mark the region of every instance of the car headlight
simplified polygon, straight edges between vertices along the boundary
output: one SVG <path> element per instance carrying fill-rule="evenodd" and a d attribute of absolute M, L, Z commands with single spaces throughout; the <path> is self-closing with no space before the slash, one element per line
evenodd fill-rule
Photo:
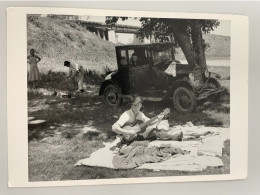
<path fill-rule="evenodd" d="M 193 83 L 194 79 L 194 74 L 192 73 L 189 74 L 189 78 Z"/>
<path fill-rule="evenodd" d="M 113 73 L 108 74 L 105 78 L 105 80 L 111 80 L 112 76 Z"/>
<path fill-rule="evenodd" d="M 210 75 L 210 73 L 207 68 L 204 72 L 205 77 L 208 78 Z"/>

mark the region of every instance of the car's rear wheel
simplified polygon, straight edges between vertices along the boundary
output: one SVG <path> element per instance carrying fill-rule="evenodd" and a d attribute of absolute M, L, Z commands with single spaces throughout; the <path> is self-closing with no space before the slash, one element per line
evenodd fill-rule
<path fill-rule="evenodd" d="M 107 86 L 106 87 L 104 91 L 104 95 L 106 103 L 112 106 L 118 106 L 120 104 L 121 100 L 120 95 L 121 95 L 121 91 L 120 88 L 114 85 L 111 84 Z"/>
<path fill-rule="evenodd" d="M 173 103 L 176 110 L 181 113 L 188 113 L 193 112 L 197 105 L 197 101 L 195 95 L 193 91 L 185 87 L 179 87 L 174 91 L 173 98 Z"/>

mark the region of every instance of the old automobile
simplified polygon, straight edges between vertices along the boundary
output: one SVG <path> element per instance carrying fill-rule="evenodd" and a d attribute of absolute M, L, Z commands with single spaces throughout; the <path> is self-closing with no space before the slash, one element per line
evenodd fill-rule
<path fill-rule="evenodd" d="M 116 46 L 117 65 L 118 69 L 115 71 L 107 75 L 100 88 L 99 95 L 104 95 L 106 102 L 110 105 L 118 105 L 126 97 L 132 94 L 137 93 L 143 97 L 144 99 L 157 101 L 162 99 L 166 96 L 170 97 L 175 108 L 179 112 L 184 113 L 193 112 L 197 105 L 197 101 L 213 96 L 215 100 L 219 98 L 220 94 L 223 90 L 215 76 L 206 69 L 204 70 L 198 65 L 193 66 L 186 64 L 182 64 L 174 58 L 175 48 L 173 43 L 167 42 L 169 43 L 158 43 L 139 45 L 132 45 Z M 166 74 L 167 71 L 171 73 Z"/>

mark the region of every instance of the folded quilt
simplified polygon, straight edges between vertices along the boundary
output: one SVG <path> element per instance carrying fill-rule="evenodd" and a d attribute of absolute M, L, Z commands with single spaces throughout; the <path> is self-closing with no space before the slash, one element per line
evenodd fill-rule
<path fill-rule="evenodd" d="M 130 169 L 138 167 L 146 163 L 152 163 L 164 161 L 177 154 L 185 154 L 185 151 L 182 150 L 178 148 L 176 148 L 169 146 L 161 147 L 153 146 L 149 147 L 139 146 L 131 147 L 133 146 L 124 146 L 119 150 L 118 154 L 113 157 L 113 162 L 114 168 L 119 169 Z"/>
<path fill-rule="evenodd" d="M 207 168 L 208 167 L 216 167 L 223 166 L 223 162 L 218 157 L 208 156 L 201 156 L 183 155 L 177 155 L 165 161 L 158 163 L 148 163 L 141 166 L 136 169 L 144 169 L 163 170 L 169 170 L 188 171 L 201 171 Z"/>

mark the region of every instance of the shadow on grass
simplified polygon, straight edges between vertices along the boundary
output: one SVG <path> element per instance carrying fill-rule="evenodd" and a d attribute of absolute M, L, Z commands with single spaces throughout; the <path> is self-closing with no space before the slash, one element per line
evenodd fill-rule
<path fill-rule="evenodd" d="M 116 135 L 111 131 L 111 126 L 128 107 L 126 104 L 120 109 L 107 106 L 104 101 L 104 98 L 98 96 L 93 93 L 83 94 L 80 98 L 71 99 L 54 96 L 46 96 L 38 94 L 28 101 L 28 116 L 32 116 L 38 119 L 43 119 L 47 121 L 44 125 L 28 129 L 29 149 L 30 156 L 29 163 L 29 169 L 30 181 L 70 180 L 93 179 L 143 177 L 174 176 L 217 174 L 229 173 L 229 145 L 225 145 L 225 150 L 222 158 L 225 167 L 209 168 L 202 172 L 195 173 L 178 171 L 163 171 L 155 172 L 151 170 L 116 170 L 104 168 L 90 167 L 80 166 L 82 167 L 74 167 L 74 164 L 80 159 L 86 158 L 93 152 L 102 147 L 103 142 L 110 142 L 114 140 Z M 160 113 L 166 108 L 170 107 L 171 111 L 168 119 L 171 126 L 176 125 L 183 125 L 190 121 L 195 125 L 216 126 L 229 125 L 229 112 L 224 112 L 229 103 L 224 101 L 217 104 L 209 103 L 201 104 L 196 112 L 187 114 L 179 114 L 174 110 L 170 99 L 166 99 L 160 102 L 156 102 L 144 101 L 142 110 L 148 117 L 152 117 Z M 42 166 L 47 166 L 46 170 L 38 170 Z M 34 159 L 42 159 L 39 162 Z"/>
<path fill-rule="evenodd" d="M 49 96 L 48 98 L 42 97 L 45 99 L 44 103 L 51 106 L 45 109 L 40 109 L 40 106 L 38 105 L 36 100 L 28 102 L 34 109 L 29 108 L 29 112 L 28 115 L 36 118 L 34 119 L 42 119 L 47 121 L 45 125 L 39 127 L 29 128 L 29 140 L 38 139 L 36 140 L 42 139 L 46 137 L 51 136 L 58 134 L 67 139 L 71 139 L 76 136 L 80 135 L 83 139 L 87 139 L 91 140 L 96 139 L 102 139 L 109 140 L 115 138 L 115 134 L 111 131 L 111 127 L 118 117 L 120 113 L 118 109 L 112 109 L 106 106 L 104 102 L 102 97 L 88 95 L 77 99 L 69 99 Z M 39 100 L 38 104 L 40 104 Z"/>
<path fill-rule="evenodd" d="M 45 74 L 43 74 L 41 75 L 41 79 L 38 83 L 38 86 L 41 88 L 47 89 L 52 91 L 63 90 L 61 91 L 76 90 L 77 88 L 77 82 L 73 79 L 69 81 L 73 83 L 70 85 L 68 85 L 67 77 L 68 73 L 62 72 L 55 72 L 49 71 Z M 101 83 L 104 79 L 106 75 L 106 73 L 97 73 L 93 70 L 91 71 L 87 71 L 85 72 L 84 83 L 93 85 L 96 84 L 101 84 Z M 108 68 L 106 71 L 110 71 Z"/>
<path fill-rule="evenodd" d="M 152 102 L 144 101 L 143 106 L 143 112 L 148 114 L 146 115 L 150 117 L 151 117 L 162 112 L 164 108 L 170 107 L 171 112 L 169 117 L 167 118 L 169 121 L 170 125 L 184 125 L 188 122 L 192 122 L 194 125 L 215 126 L 230 125 L 226 123 L 223 123 L 222 118 L 216 117 L 217 114 L 220 114 L 228 118 L 229 118 L 229 112 L 224 109 L 229 109 L 229 107 L 226 108 L 226 104 L 222 102 L 218 103 L 208 102 L 204 102 L 200 104 L 198 104 L 198 107 L 195 112 L 184 114 L 179 113 L 173 108 L 171 99 L 166 99 L 161 102 Z"/>
<path fill-rule="evenodd" d="M 40 139 L 58 134 L 67 139 L 71 139 L 79 135 L 82 139 L 91 140 L 97 140 L 108 141 L 115 138 L 115 134 L 111 131 L 111 127 L 123 111 L 129 108 L 126 104 L 119 109 L 107 106 L 102 97 L 96 96 L 92 94 L 87 94 L 79 98 L 72 99 L 49 96 L 48 97 L 42 96 L 43 102 L 49 106 L 47 108 L 29 112 L 28 116 L 33 116 L 37 119 L 43 119 L 47 121 L 45 126 L 29 129 L 29 140 Z M 217 103 L 207 102 L 199 106 L 196 112 L 185 114 L 176 113 L 172 105 L 171 99 L 166 99 L 160 102 L 144 101 L 142 110 L 148 117 L 152 117 L 161 113 L 166 108 L 170 108 L 171 112 L 168 118 L 170 125 L 183 125 L 190 121 L 195 125 L 215 126 L 230 125 L 228 124 L 224 124 L 222 118 L 223 116 L 229 118 L 229 104 L 224 102 Z M 32 104 L 33 101 L 29 101 L 29 105 L 31 104 L 36 107 L 38 102 Z M 216 117 L 218 113 L 222 117 Z"/>

